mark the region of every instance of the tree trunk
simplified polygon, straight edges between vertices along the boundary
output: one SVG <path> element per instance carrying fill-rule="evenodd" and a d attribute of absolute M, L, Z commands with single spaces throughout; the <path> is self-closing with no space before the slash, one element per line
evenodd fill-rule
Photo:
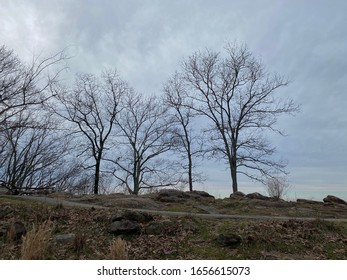
<path fill-rule="evenodd" d="M 100 172 L 100 161 L 102 160 L 97 159 L 96 162 L 95 171 L 94 184 L 94 188 L 93 192 L 94 194 L 98 194 L 99 192 L 99 188 Z"/>
<path fill-rule="evenodd" d="M 193 191 L 193 173 L 192 169 L 193 167 L 191 155 L 188 152 L 188 169 L 189 167 L 188 171 L 189 187 L 189 191 Z"/>
<path fill-rule="evenodd" d="M 193 162 L 191 152 L 191 145 L 188 136 L 187 130 L 185 128 L 185 134 L 187 142 L 187 147 L 188 165 L 188 173 L 189 187 L 189 191 L 193 191 Z"/>
<path fill-rule="evenodd" d="M 233 193 L 235 193 L 239 190 L 238 189 L 237 174 L 236 165 L 236 161 L 234 166 L 234 162 L 232 165 L 231 171 L 232 187 Z"/>

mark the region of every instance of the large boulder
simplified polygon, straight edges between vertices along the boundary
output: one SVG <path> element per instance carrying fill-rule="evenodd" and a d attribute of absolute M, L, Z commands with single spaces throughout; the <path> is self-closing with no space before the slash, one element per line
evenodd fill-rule
<path fill-rule="evenodd" d="M 338 197 L 331 195 L 329 195 L 323 199 L 324 203 L 331 203 L 342 204 L 347 205 L 347 202 L 344 200 Z"/>
<path fill-rule="evenodd" d="M 108 230 L 109 232 L 117 235 L 120 234 L 130 235 L 133 234 L 137 234 L 140 232 L 141 228 L 139 223 L 133 221 L 122 219 L 124 220 L 116 221 L 113 222 L 109 225 Z"/>
<path fill-rule="evenodd" d="M 189 198 L 189 195 L 182 191 L 172 189 L 168 189 L 166 190 L 161 190 L 157 195 L 155 198 L 157 200 L 161 202 L 172 202 L 170 203 L 182 202 Z"/>
<path fill-rule="evenodd" d="M 271 198 L 263 195 L 257 192 L 255 192 L 253 193 L 247 194 L 246 197 L 252 199 L 268 200 L 272 199 Z"/>
<path fill-rule="evenodd" d="M 243 192 L 238 191 L 236 192 L 231 194 L 230 197 L 231 198 L 242 198 L 246 196 Z"/>

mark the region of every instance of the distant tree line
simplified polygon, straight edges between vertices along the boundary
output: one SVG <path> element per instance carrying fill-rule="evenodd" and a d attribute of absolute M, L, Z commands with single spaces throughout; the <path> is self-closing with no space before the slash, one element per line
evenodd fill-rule
<path fill-rule="evenodd" d="M 256 181 L 264 182 L 286 172 L 284 163 L 272 158 L 275 150 L 265 136 L 267 131 L 283 134 L 276 126 L 278 115 L 295 113 L 298 108 L 291 99 L 280 98 L 278 89 L 288 84 L 281 76 L 268 74 L 261 62 L 254 57 L 244 45 L 228 44 L 223 53 L 208 50 L 194 53 L 183 61 L 182 67 L 166 82 L 160 95 L 147 96 L 137 92 L 119 76 L 117 71 L 105 70 L 99 77 L 88 73 L 77 74 L 73 85 L 67 86 L 60 78 L 60 73 L 64 68 L 67 58 L 64 52 L 43 59 L 35 58 L 30 65 L 24 63 L 10 50 L 3 45 L 0 50 L 0 183 L 13 193 L 52 188 L 62 191 L 99 194 L 111 186 L 122 187 L 131 194 L 137 194 L 142 190 L 164 187 L 187 186 L 192 192 L 195 183 L 203 181 L 204 175 L 196 171 L 202 160 L 216 159 L 224 161 L 230 173 L 232 192 L 238 192 L 238 174 L 243 174 Z"/>

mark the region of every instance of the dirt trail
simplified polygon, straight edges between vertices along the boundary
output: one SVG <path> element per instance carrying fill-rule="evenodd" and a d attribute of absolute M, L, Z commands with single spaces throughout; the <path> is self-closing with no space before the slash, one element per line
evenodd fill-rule
<path fill-rule="evenodd" d="M 181 212 L 171 211 L 151 210 L 147 209 L 127 208 L 118 208 L 120 209 L 124 209 L 136 211 L 140 212 L 144 212 L 156 215 L 167 216 L 189 216 L 202 218 L 213 219 L 235 219 L 258 220 L 293 220 L 312 221 L 318 219 L 315 217 L 300 217 L 278 216 L 252 215 L 241 215 L 219 214 L 205 214 L 199 213 Z M 61 204 L 62 206 L 69 207 L 80 207 L 87 208 L 106 209 L 110 208 L 99 205 L 82 203 L 54 198 L 34 196 L 17 196 L 17 198 L 30 200 L 55 205 Z M 327 221 L 336 222 L 347 222 L 347 218 L 324 218 L 323 220 Z"/>

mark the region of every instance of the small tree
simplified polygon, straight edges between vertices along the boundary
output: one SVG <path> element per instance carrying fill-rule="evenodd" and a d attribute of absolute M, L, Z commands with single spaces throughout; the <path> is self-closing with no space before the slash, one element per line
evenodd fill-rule
<path fill-rule="evenodd" d="M 272 177 L 267 180 L 265 188 L 269 196 L 277 199 L 281 199 L 286 194 L 290 187 L 289 183 L 287 181 L 284 177 Z"/>

